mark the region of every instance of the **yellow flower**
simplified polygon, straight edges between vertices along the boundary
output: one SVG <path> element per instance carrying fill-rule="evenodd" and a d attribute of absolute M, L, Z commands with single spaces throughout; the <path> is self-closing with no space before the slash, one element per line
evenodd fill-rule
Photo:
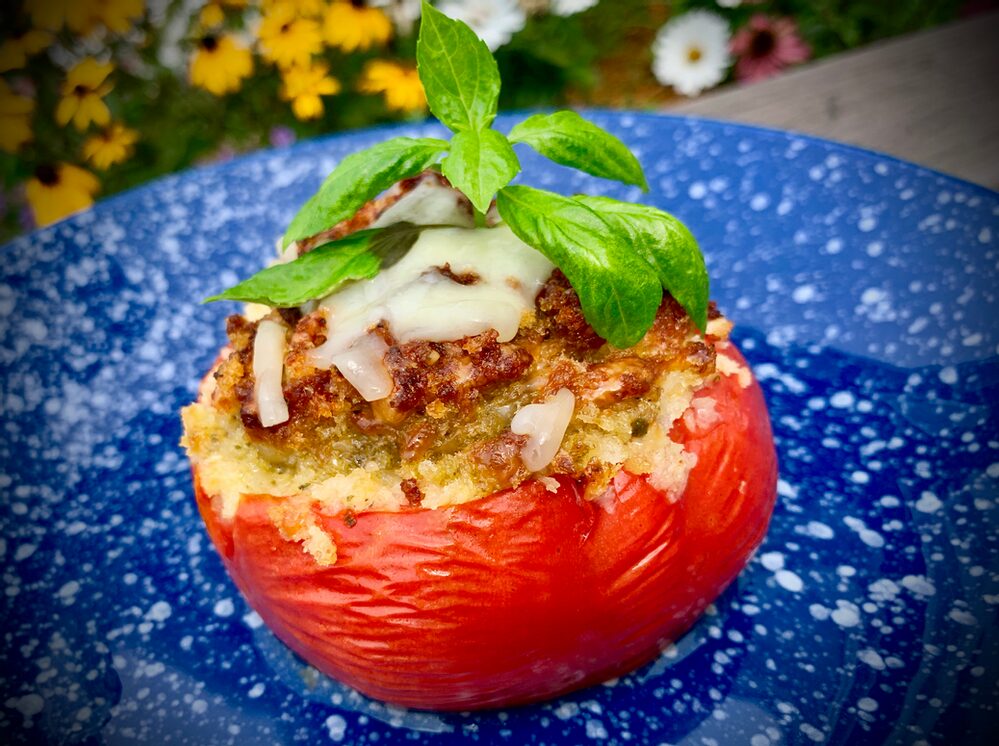
<path fill-rule="evenodd" d="M 266 13 L 280 6 L 288 7 L 295 11 L 296 15 L 300 17 L 317 17 L 321 15 L 325 9 L 325 4 L 323 0 L 263 0 L 262 4 L 262 10 Z"/>
<path fill-rule="evenodd" d="M 33 24 L 38 27 L 52 31 L 59 31 L 65 25 L 72 31 L 79 34 L 87 34 L 92 30 L 96 17 L 95 10 L 101 0 L 34 0 L 24 4 L 24 9 L 30 17 Z"/>
<path fill-rule="evenodd" d="M 131 154 L 134 145 L 138 138 L 137 132 L 116 122 L 99 134 L 92 136 L 85 141 L 82 148 L 84 157 L 98 169 L 105 170 L 117 163 L 125 161 Z"/>
<path fill-rule="evenodd" d="M 251 75 L 253 66 L 250 50 L 239 44 L 229 35 L 220 36 L 206 35 L 199 42 L 198 47 L 192 59 L 189 72 L 190 82 L 207 90 L 216 95 L 221 95 L 236 91 L 241 87 L 243 79 Z"/>
<path fill-rule="evenodd" d="M 258 31 L 262 57 L 284 69 L 293 65 L 307 66 L 311 57 L 322 50 L 322 39 L 319 27 L 316 21 L 298 16 L 296 9 L 289 5 L 275 5 L 262 19 Z"/>
<path fill-rule="evenodd" d="M 419 111 L 426 108 L 426 97 L 416 69 L 393 62 L 381 60 L 371 60 L 364 68 L 358 84 L 359 90 L 364 93 L 376 94 L 380 93 L 384 95 L 387 106 L 391 109 L 407 112 Z"/>
<path fill-rule="evenodd" d="M 102 99 L 111 89 L 111 84 L 104 82 L 114 67 L 113 63 L 100 63 L 92 57 L 87 57 L 70 70 L 62 87 L 62 98 L 56 108 L 55 117 L 58 124 L 65 126 L 72 120 L 77 129 L 84 130 L 93 122 L 100 126 L 106 126 L 110 120 L 110 111 Z"/>
<path fill-rule="evenodd" d="M 4 80 L 0 77 L 0 150 L 10 153 L 14 153 L 22 146 L 32 140 L 31 117 L 36 102 L 29 98 L 15 94 Z"/>
<path fill-rule="evenodd" d="M 88 171 L 67 163 L 60 163 L 55 165 L 43 165 L 38 167 L 33 178 L 28 181 L 26 188 L 26 197 L 32 209 L 36 223 L 40 226 L 49 225 L 73 213 L 86 209 L 93 204 L 93 198 L 100 186 L 96 177 Z"/>
<path fill-rule="evenodd" d="M 136 21 L 145 14 L 145 0 L 96 0 L 94 15 L 97 21 L 104 24 L 108 29 L 116 33 L 122 34 L 130 30 Z"/>
<path fill-rule="evenodd" d="M 359 50 L 366 50 L 374 44 L 383 44 L 391 38 L 392 32 L 391 22 L 384 12 L 379 9 L 337 0 L 332 4 L 326 14 L 324 29 L 326 40 L 330 45 L 348 52 Z"/>
<path fill-rule="evenodd" d="M 298 66 L 284 70 L 283 77 L 282 97 L 292 102 L 292 109 L 295 116 L 302 120 L 317 118 L 323 114 L 324 106 L 320 96 L 336 94 L 341 88 L 340 84 L 335 78 L 328 76 L 328 68 L 325 64 L 319 63 L 304 67 Z"/>
<path fill-rule="evenodd" d="M 25 4 L 25 9 L 36 26 L 53 31 L 59 31 L 64 25 L 77 34 L 86 35 L 102 24 L 112 31 L 118 33 L 123 33 L 129 30 L 135 21 L 145 13 L 145 0 L 34 0 Z"/>
<path fill-rule="evenodd" d="M 210 2 L 203 6 L 199 14 L 199 25 L 203 28 L 209 29 L 221 26 L 224 22 L 225 18 L 225 14 L 220 4 L 214 2 Z"/>
<path fill-rule="evenodd" d="M 32 29 L 20 35 L 10 37 L 0 45 L 0 73 L 23 68 L 27 63 L 28 58 L 47 48 L 53 40 L 52 34 L 46 31 Z"/>

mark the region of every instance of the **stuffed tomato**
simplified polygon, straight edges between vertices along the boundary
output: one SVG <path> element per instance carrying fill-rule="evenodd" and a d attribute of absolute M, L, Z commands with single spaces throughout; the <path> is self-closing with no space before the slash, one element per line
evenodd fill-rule
<path fill-rule="evenodd" d="M 348 239 L 360 229 L 429 210 L 435 227 L 423 228 L 403 255 L 377 275 L 296 307 L 255 306 L 227 320 L 228 344 L 183 419 L 198 503 L 210 535 L 237 586 L 275 634 L 316 668 L 372 697 L 411 707 L 459 710 L 504 706 L 544 699 L 625 673 L 650 659 L 683 632 L 740 571 L 764 535 L 775 498 L 776 458 L 763 396 L 746 363 L 727 337 L 731 324 L 711 306 L 703 331 L 667 292 L 645 334 L 628 348 L 611 345 L 589 324 L 576 291 L 561 271 L 502 224 L 474 228 L 468 203 L 435 174 L 405 182 L 323 236 L 292 246 L 302 257 L 327 240 Z"/>
<path fill-rule="evenodd" d="M 619 470 L 599 498 L 589 500 L 577 478 L 557 476 L 545 484 L 535 478 L 468 502 L 434 508 L 407 506 L 396 511 L 348 509 L 312 504 L 310 520 L 336 547 L 336 563 L 321 562 L 273 521 L 284 497 L 245 494 L 232 516 L 221 515 L 221 499 L 206 492 L 195 471 L 198 503 L 212 538 L 237 586 L 277 636 L 318 669 L 372 697 L 411 707 L 451 710 L 506 706 L 540 700 L 624 674 L 656 656 L 668 642 L 679 636 L 737 575 L 763 537 L 774 502 L 777 465 L 763 396 L 731 344 L 718 347 L 731 372 L 701 387 L 670 433 L 694 462 L 681 492 L 673 495 L 650 485 L 649 477 Z"/>

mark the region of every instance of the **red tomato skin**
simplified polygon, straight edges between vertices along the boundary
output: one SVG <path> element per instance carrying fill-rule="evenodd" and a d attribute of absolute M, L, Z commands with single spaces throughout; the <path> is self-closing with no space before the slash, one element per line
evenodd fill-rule
<path fill-rule="evenodd" d="M 233 520 L 223 521 L 195 477 L 197 501 L 210 535 L 235 583 L 272 631 L 316 668 L 371 697 L 407 707 L 440 710 L 465 710 L 508 706 L 543 700 L 626 673 L 650 660 L 686 630 L 737 575 L 762 540 L 776 499 L 777 459 L 763 395 L 754 379 L 745 387 L 726 374 L 696 394 L 713 398 L 719 421 L 693 433 L 682 418 L 670 435 L 698 457 L 681 498 L 671 501 L 642 477 L 621 471 L 601 502 L 587 502 L 571 479 L 561 479 L 556 493 L 535 481 L 451 508 L 358 513 L 349 528 L 343 515 L 314 510 L 319 524 L 337 544 L 336 565 L 321 567 L 297 544 L 283 539 L 267 515 L 275 496 L 245 495 Z M 719 351 L 746 365 L 734 345 L 720 343 Z"/>

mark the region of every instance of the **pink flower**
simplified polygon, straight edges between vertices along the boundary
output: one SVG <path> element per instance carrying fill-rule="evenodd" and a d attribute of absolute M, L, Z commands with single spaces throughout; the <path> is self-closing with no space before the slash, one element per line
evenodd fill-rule
<path fill-rule="evenodd" d="M 753 82 L 771 77 L 789 65 L 805 61 L 811 56 L 811 49 L 799 35 L 797 25 L 792 18 L 780 18 L 772 19 L 763 14 L 759 13 L 752 16 L 747 24 L 733 36 L 730 46 L 731 53 L 738 58 L 735 68 L 736 79 Z"/>
<path fill-rule="evenodd" d="M 293 130 L 288 127 L 279 125 L 272 128 L 269 134 L 269 141 L 272 146 L 278 148 L 290 146 L 296 141 L 296 136 Z"/>

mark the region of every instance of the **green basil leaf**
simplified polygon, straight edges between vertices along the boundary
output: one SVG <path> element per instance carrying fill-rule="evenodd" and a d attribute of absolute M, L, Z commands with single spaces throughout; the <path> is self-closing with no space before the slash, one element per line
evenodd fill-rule
<path fill-rule="evenodd" d="M 627 203 L 605 197 L 577 196 L 577 200 L 597 212 L 620 231 L 627 234 L 634 248 L 652 267 L 662 284 L 687 312 L 701 331 L 706 329 L 709 296 L 709 280 L 703 256 L 694 237 L 684 224 L 671 214 L 647 205 Z"/>
<path fill-rule="evenodd" d="M 374 229 L 369 241 L 368 250 L 381 260 L 381 269 L 387 269 L 397 263 L 410 249 L 424 230 L 431 228 L 449 228 L 454 226 L 438 224 L 415 224 L 403 221 L 378 229 Z"/>
<path fill-rule="evenodd" d="M 422 17 L 416 53 L 419 76 L 424 87 L 430 111 L 445 125 L 454 131 L 486 129 L 496 116 L 501 82 L 497 65 L 488 48 L 466 24 L 448 17 L 423 0 Z"/>
<path fill-rule="evenodd" d="M 554 162 L 581 170 L 592 175 L 641 187 L 644 191 L 648 191 L 648 186 L 640 163 L 627 146 L 619 139 L 572 111 L 560 111 L 552 114 L 536 114 L 514 126 L 508 135 L 510 142 L 527 144 Z"/>
<path fill-rule="evenodd" d="M 446 141 L 436 139 L 399 137 L 391 139 L 345 157 L 323 183 L 317 193 L 306 202 L 293 219 L 284 236 L 284 247 L 293 241 L 311 237 L 354 215 L 360 207 L 399 181 L 420 173 L 435 163 L 448 146 Z"/>
<path fill-rule="evenodd" d="M 485 213 L 497 191 L 508 184 L 520 170 L 520 164 L 508 140 L 496 130 L 486 129 L 481 131 L 471 130 L 461 131 L 452 138 L 450 152 L 442 163 L 442 172 L 452 185 L 465 194 L 480 213 Z"/>
<path fill-rule="evenodd" d="M 507 186 L 497 196 L 498 210 L 504 221 L 518 237 L 553 261 L 565 274 L 579 297 L 584 316 L 598 334 L 618 348 L 630 347 L 641 339 L 651 326 L 662 299 L 661 284 L 646 262 L 630 246 L 627 235 L 617 230 L 593 210 L 575 199 L 524 186 Z"/>
<path fill-rule="evenodd" d="M 358 232 L 315 248 L 290 262 L 271 266 L 217 295 L 207 298 L 205 302 L 221 300 L 233 300 L 260 303 L 274 307 L 293 307 L 312 299 L 324 297 L 349 280 L 367 279 L 378 273 L 382 261 L 369 248 L 373 234 L 381 232 L 377 228 Z"/>

